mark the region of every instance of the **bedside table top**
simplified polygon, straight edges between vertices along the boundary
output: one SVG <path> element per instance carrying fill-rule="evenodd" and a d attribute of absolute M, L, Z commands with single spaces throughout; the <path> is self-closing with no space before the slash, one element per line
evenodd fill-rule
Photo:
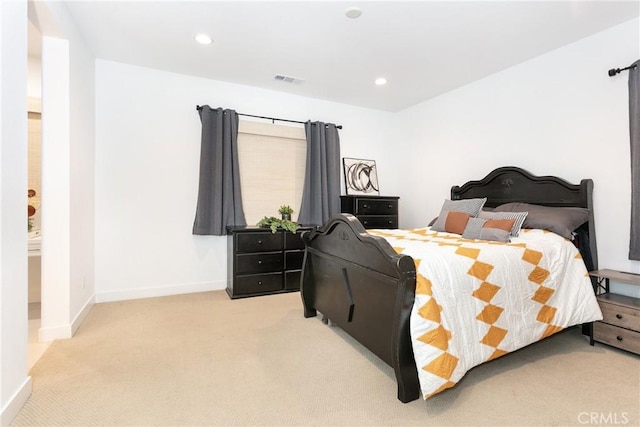
<path fill-rule="evenodd" d="M 624 272 L 608 269 L 602 269 L 589 272 L 589 276 L 595 277 L 614 280 L 623 283 L 629 284 L 636 285 L 640 286 L 640 274 L 636 274 L 632 273 Z"/>

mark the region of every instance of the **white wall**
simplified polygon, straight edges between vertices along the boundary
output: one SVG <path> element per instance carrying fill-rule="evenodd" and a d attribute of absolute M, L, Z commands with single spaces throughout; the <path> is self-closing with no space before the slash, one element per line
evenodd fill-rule
<path fill-rule="evenodd" d="M 406 110 L 399 114 L 399 124 L 402 130 L 401 149 L 395 152 L 397 165 L 404 164 L 408 174 L 396 174 L 398 181 L 421 182 L 419 186 L 398 186 L 402 200 L 402 221 L 404 226 L 423 226 L 438 214 L 443 199 L 450 197 L 450 186 L 482 177 L 496 167 L 508 165 L 520 166 L 537 175 L 558 175 L 576 184 L 584 177 L 594 179 L 594 198 L 599 267 L 640 273 L 640 263 L 628 260 L 630 205 L 630 170 L 627 72 L 612 78 L 607 75 L 607 69 L 627 66 L 640 57 L 640 21 L 635 19 Z M 624 289 L 639 294 L 640 289 Z"/>
<path fill-rule="evenodd" d="M 44 341 L 71 336 L 93 304 L 94 288 L 94 98 L 94 59 L 63 2 L 47 1 L 30 3 L 30 17 L 43 36 L 42 59 L 43 188 L 42 201 L 42 323 L 39 337 Z"/>
<path fill-rule="evenodd" d="M 31 393 L 31 381 L 27 374 L 27 244 L 25 207 L 27 186 L 27 59 L 27 13 L 26 2 L 0 2 L 0 285 L 0 425 L 8 425 Z"/>
<path fill-rule="evenodd" d="M 104 301 L 216 289 L 223 289 L 226 285 L 226 237 L 191 235 L 197 197 L 201 126 L 195 105 L 230 108 L 242 113 L 270 116 L 303 121 L 309 119 L 342 124 L 345 128 L 340 132 L 343 156 L 374 158 L 378 160 L 382 185 L 395 170 L 385 157 L 387 139 L 383 130 L 391 114 L 376 111 L 233 84 L 165 72 L 98 59 L 96 63 L 96 301 Z"/>
<path fill-rule="evenodd" d="M 28 70 L 27 91 L 28 97 L 31 97 L 41 99 L 41 81 L 42 75 L 41 71 L 42 67 L 41 58 L 32 56 L 28 56 Z"/>
<path fill-rule="evenodd" d="M 400 195 L 400 227 L 422 227 L 437 214 L 443 199 L 449 196 L 450 186 L 481 177 L 496 167 L 514 164 L 535 174 L 560 176 L 575 183 L 586 177 L 595 180 L 594 196 L 600 267 L 640 272 L 640 264 L 627 260 L 630 193 L 627 90 L 626 73 L 610 79 L 606 70 L 627 65 L 639 57 L 638 18 L 401 112 L 393 114 L 101 60 L 96 65 L 96 299 L 102 301 L 224 288 L 226 279 L 226 245 L 223 237 L 191 236 L 191 230 L 196 199 L 200 124 L 194 106 L 206 104 L 235 109 L 240 112 L 301 120 L 322 120 L 345 125 L 341 132 L 342 156 L 377 159 L 382 195 Z"/>

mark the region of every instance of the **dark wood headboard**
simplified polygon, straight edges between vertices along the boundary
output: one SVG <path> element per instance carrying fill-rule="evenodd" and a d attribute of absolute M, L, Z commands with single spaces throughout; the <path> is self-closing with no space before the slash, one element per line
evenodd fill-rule
<path fill-rule="evenodd" d="M 582 179 L 580 184 L 572 184 L 557 176 L 536 176 L 520 168 L 511 166 L 497 168 L 480 180 L 467 182 L 461 186 L 452 186 L 451 191 L 451 199 L 456 200 L 483 197 L 487 197 L 486 207 L 495 207 L 505 203 L 516 202 L 527 203 L 555 207 L 581 207 L 589 210 L 589 219 L 578 231 L 584 233 L 583 239 L 587 237 L 590 254 L 585 254 L 583 248 L 580 248 L 586 261 L 590 255 L 591 264 L 587 268 L 598 269 L 596 239 L 592 195 L 594 182 L 590 179 Z"/>

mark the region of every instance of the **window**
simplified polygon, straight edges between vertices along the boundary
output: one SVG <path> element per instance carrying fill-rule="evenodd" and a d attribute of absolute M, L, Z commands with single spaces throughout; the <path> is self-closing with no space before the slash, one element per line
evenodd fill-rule
<path fill-rule="evenodd" d="M 294 126 L 280 125 L 240 119 L 238 130 L 238 153 L 243 206 L 247 224 L 253 225 L 265 216 L 278 216 L 278 208 L 282 205 L 289 205 L 295 210 L 291 220 L 297 220 L 301 204 L 306 164 L 306 139 L 304 126 L 298 125 Z"/>

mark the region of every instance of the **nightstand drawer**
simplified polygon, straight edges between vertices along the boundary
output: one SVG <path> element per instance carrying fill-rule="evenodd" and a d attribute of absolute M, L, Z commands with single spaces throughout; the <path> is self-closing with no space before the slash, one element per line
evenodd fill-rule
<path fill-rule="evenodd" d="M 236 274 L 253 274 L 271 272 L 282 271 L 284 265 L 282 252 L 277 253 L 265 253 L 255 254 L 237 255 L 237 263 Z"/>
<path fill-rule="evenodd" d="M 599 303 L 603 316 L 603 322 L 613 325 L 636 331 L 640 331 L 640 311 L 607 302 L 599 299 Z"/>
<path fill-rule="evenodd" d="M 283 238 L 282 233 L 278 233 L 274 234 L 270 232 L 263 233 L 239 233 L 237 236 L 237 242 L 236 253 L 266 252 L 282 250 L 283 248 Z"/>
<path fill-rule="evenodd" d="M 381 229 L 398 229 L 398 221 L 397 216 L 358 216 L 359 220 L 365 228 L 370 229 L 380 228 Z"/>
<path fill-rule="evenodd" d="M 356 199 L 356 215 L 397 215 L 398 207 L 398 201 L 394 199 Z"/>
<path fill-rule="evenodd" d="M 241 276 L 237 277 L 236 288 L 236 292 L 239 294 L 248 294 L 272 292 L 283 289 L 283 277 L 282 273 L 274 273 L 272 274 Z"/>
<path fill-rule="evenodd" d="M 597 341 L 638 354 L 640 354 L 640 332 L 637 332 L 600 322 L 594 322 L 593 329 L 594 339 Z"/>

